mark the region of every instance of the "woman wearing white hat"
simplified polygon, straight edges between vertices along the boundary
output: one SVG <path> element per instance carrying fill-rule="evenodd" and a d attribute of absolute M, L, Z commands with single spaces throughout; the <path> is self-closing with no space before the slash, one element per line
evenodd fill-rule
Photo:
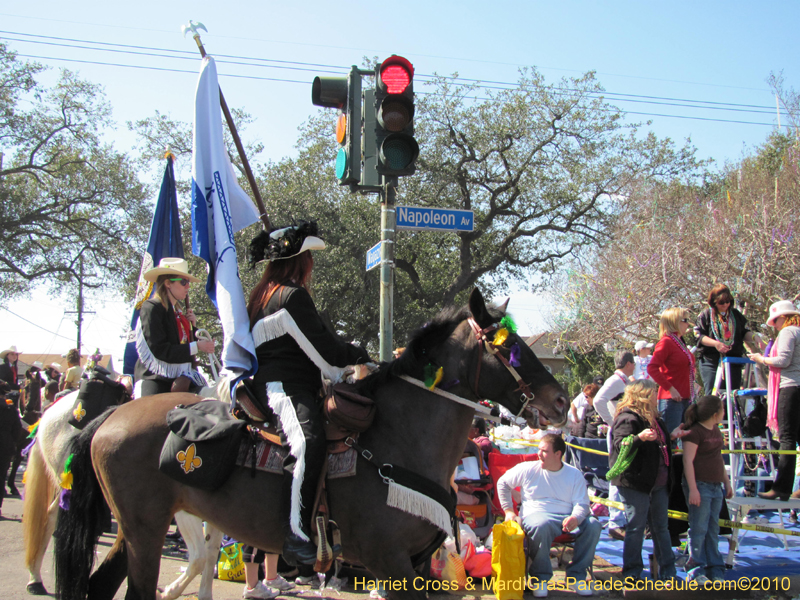
<path fill-rule="evenodd" d="M 321 369 L 365 363 L 371 360 L 364 349 L 345 342 L 328 329 L 318 313 L 306 286 L 313 267 L 312 250 L 324 249 L 325 244 L 317 235 L 317 223 L 301 221 L 296 225 L 261 233 L 249 244 L 250 266 L 267 260 L 263 276 L 251 293 L 248 305 L 251 328 L 255 342 L 259 368 L 254 380 L 253 392 L 258 400 L 273 411 L 281 423 L 281 442 L 289 451 L 283 467 L 293 475 L 284 479 L 282 510 L 285 533 L 282 555 L 289 564 L 313 564 L 316 560 L 316 548 L 310 539 L 310 522 L 316 488 L 325 458 L 325 437 L 321 407 L 318 400 L 321 387 Z"/>
<path fill-rule="evenodd" d="M 17 392 L 21 389 L 18 382 L 19 376 L 17 364 L 19 353 L 16 346 L 12 346 L 0 352 L 0 359 L 3 361 L 0 364 L 0 380 L 4 381 L 9 385 L 12 392 Z M 15 398 L 18 403 L 18 395 L 12 394 L 10 396 Z"/>
<path fill-rule="evenodd" d="M 141 397 L 170 392 L 176 378 L 183 376 L 191 379 L 190 391 L 196 391 L 206 383 L 193 368 L 192 357 L 200 351 L 214 352 L 214 340 L 194 341 L 193 329 L 196 325 L 196 318 L 191 308 L 184 314 L 179 303 L 186 299 L 190 283 L 201 281 L 188 273 L 188 263 L 182 258 L 163 258 L 158 266 L 147 271 L 143 279 L 156 285 L 156 290 L 152 298 L 143 302 L 136 330 L 136 347 L 139 357 L 135 369 L 135 379 L 141 382 Z"/>
<path fill-rule="evenodd" d="M 779 332 L 776 340 L 767 358 L 760 353 L 748 354 L 749 358 L 760 364 L 768 365 L 770 372 L 769 376 L 768 395 L 769 412 L 768 423 L 776 421 L 780 439 L 780 449 L 795 451 L 800 437 L 800 313 L 791 301 L 784 300 L 771 304 L 767 325 L 776 328 Z M 792 454 L 782 454 L 779 459 L 776 476 L 771 491 L 759 494 L 760 498 L 787 500 L 790 496 L 794 499 L 800 499 L 800 490 L 791 493 L 795 474 L 796 455 Z"/>

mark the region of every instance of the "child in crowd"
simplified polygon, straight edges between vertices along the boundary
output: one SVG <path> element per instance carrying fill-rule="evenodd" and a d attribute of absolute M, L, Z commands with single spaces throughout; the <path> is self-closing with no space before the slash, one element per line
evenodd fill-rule
<path fill-rule="evenodd" d="M 688 506 L 690 558 L 686 565 L 688 579 L 697 581 L 701 586 L 710 580 L 724 580 L 725 566 L 719 550 L 719 517 L 724 498 L 733 498 L 733 490 L 725 468 L 721 453 L 724 443 L 718 424 L 722 422 L 724 415 L 724 408 L 720 397 L 709 395 L 701 398 L 686 410 L 684 428 L 689 432 L 683 439 L 684 478 L 682 483 Z"/>
<path fill-rule="evenodd" d="M 242 551 L 245 567 L 245 588 L 243 592 L 243 599 L 269 600 L 284 592 L 289 591 L 295 588 L 295 584 L 288 581 L 278 574 L 277 570 L 279 554 L 266 554 L 263 550 L 257 549 L 252 546 L 244 545 Z M 265 577 L 264 581 L 259 581 L 258 574 L 259 564 L 263 562 L 265 570 Z"/>

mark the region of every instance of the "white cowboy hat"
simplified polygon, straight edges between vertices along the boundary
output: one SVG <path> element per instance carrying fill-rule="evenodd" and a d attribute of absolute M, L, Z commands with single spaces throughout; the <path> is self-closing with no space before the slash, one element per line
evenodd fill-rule
<path fill-rule="evenodd" d="M 144 273 L 144 279 L 149 282 L 155 282 L 160 275 L 172 275 L 183 278 L 195 283 L 202 281 L 188 273 L 188 264 L 185 259 L 177 258 L 162 258 L 157 266 Z"/>
<path fill-rule="evenodd" d="M 800 315 L 800 313 L 792 302 L 788 300 L 782 300 L 771 304 L 769 311 L 769 315 L 766 324 L 774 328 L 776 319 L 781 316 L 792 315 Z"/>
<path fill-rule="evenodd" d="M 49 365 L 49 368 L 52 368 L 57 370 L 60 371 L 62 367 L 62 365 L 54 362 Z"/>
<path fill-rule="evenodd" d="M 643 349 L 646 348 L 653 348 L 654 344 L 652 343 L 648 343 L 645 341 L 640 340 L 635 343 L 635 351 L 638 352 Z"/>
<path fill-rule="evenodd" d="M 2 359 L 6 357 L 6 355 L 10 353 L 14 353 L 19 354 L 20 352 L 14 344 L 7 349 L 4 350 L 0 352 L 0 359 Z"/>
<path fill-rule="evenodd" d="M 40 370 L 44 370 L 44 366 L 42 362 L 38 361 L 34 361 L 31 365 L 31 367 L 34 367 Z"/>

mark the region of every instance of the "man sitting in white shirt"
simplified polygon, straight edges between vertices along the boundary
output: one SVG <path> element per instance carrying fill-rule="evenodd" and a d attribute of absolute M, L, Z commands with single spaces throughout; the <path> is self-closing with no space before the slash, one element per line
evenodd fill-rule
<path fill-rule="evenodd" d="M 576 535 L 573 559 L 566 568 L 567 582 L 581 596 L 592 596 L 592 589 L 586 579 L 587 570 L 592 564 L 596 547 L 601 533 L 601 525 L 591 514 L 586 482 L 581 472 L 573 466 L 564 464 L 561 459 L 567 448 L 560 435 L 546 434 L 540 442 L 538 451 L 540 460 L 520 463 L 505 473 L 497 482 L 498 496 L 507 521 L 514 519 L 520 523 L 529 539 L 529 553 L 531 557 L 530 579 L 534 597 L 542 598 L 547 596 L 548 582 L 553 576 L 549 555 L 553 539 L 565 532 Z M 518 518 L 513 508 L 512 492 L 516 487 L 521 487 L 521 504 Z"/>

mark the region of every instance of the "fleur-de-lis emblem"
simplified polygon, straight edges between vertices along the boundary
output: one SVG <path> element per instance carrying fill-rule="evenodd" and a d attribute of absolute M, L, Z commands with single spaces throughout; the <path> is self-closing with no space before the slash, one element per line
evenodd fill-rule
<path fill-rule="evenodd" d="M 179 451 L 176 456 L 177 459 L 185 473 L 187 474 L 201 467 L 202 463 L 202 459 L 198 456 L 196 456 L 196 447 L 194 443 L 191 443 L 185 451 Z"/>
<path fill-rule="evenodd" d="M 86 416 L 86 412 L 83 408 L 81 402 L 79 402 L 73 411 L 73 414 L 77 422 L 79 422 Z"/>

